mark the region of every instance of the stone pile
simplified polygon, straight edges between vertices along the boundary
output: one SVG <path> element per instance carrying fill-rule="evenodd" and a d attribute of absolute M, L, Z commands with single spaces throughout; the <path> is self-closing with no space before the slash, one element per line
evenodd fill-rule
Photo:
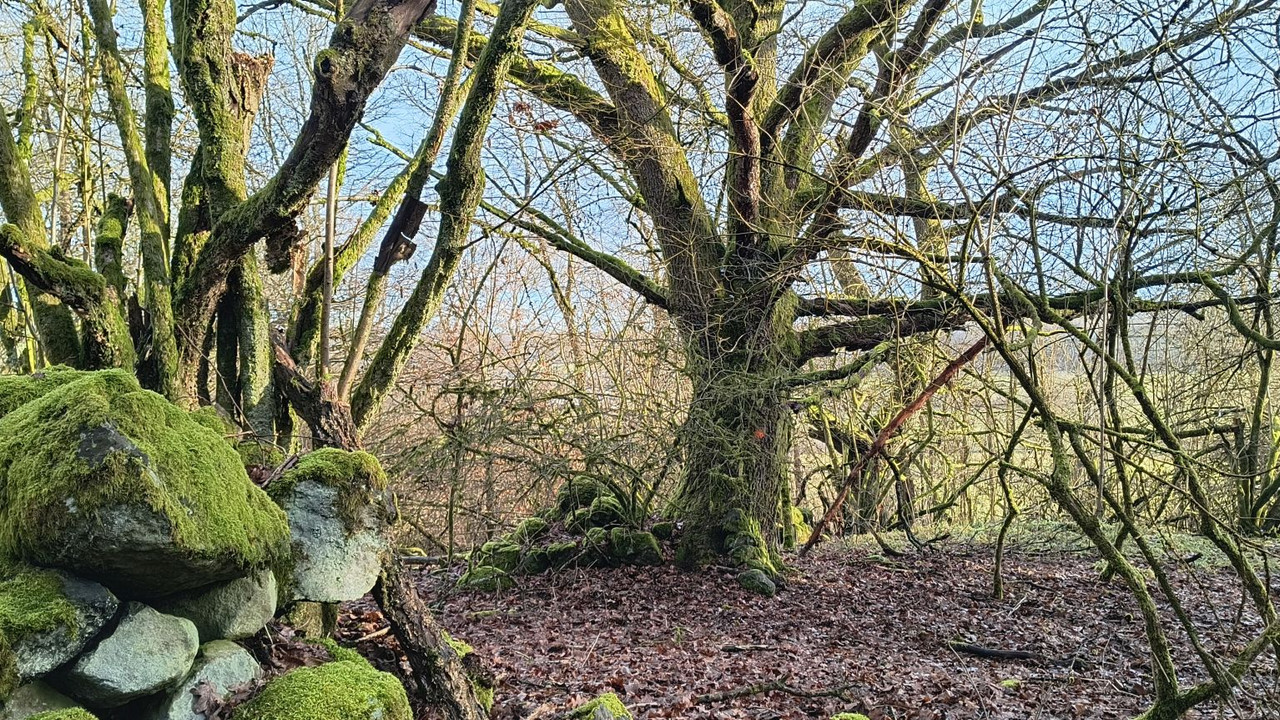
<path fill-rule="evenodd" d="M 89 372 L 55 369 L 33 377 L 0 376 L 0 720 L 114 718 L 148 720 L 205 720 L 200 708 L 248 684 L 262 684 L 263 672 L 252 655 L 235 641 L 254 635 L 279 613 L 300 602 L 334 603 L 359 598 L 373 586 L 385 551 L 385 476 L 372 455 L 331 450 L 311 452 L 263 491 L 251 481 L 219 418 L 206 411 L 190 413 L 139 387 L 132 375 L 116 371 Z M 307 698 L 323 680 L 325 705 L 342 710 L 333 718 L 409 720 L 405 691 L 394 677 L 378 672 L 357 656 L 334 652 L 334 663 L 296 670 L 273 680 L 234 712 L 236 720 L 326 720 L 330 715 Z"/>

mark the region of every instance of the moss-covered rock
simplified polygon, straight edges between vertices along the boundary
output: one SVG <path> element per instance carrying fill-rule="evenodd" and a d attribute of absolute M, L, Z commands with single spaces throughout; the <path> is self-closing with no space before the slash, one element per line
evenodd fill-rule
<path fill-rule="evenodd" d="M 578 542 L 570 540 L 547 543 L 542 549 L 545 554 L 546 564 L 549 569 L 558 569 L 566 567 L 574 563 L 582 552 Z"/>
<path fill-rule="evenodd" d="M 232 720 L 414 720 L 404 688 L 394 676 L 376 670 L 353 653 L 338 660 L 315 667 L 305 667 L 294 670 L 272 681 L 254 698 L 236 709 Z"/>
<path fill-rule="evenodd" d="M 518 544 L 525 545 L 538 541 L 549 531 L 550 525 L 546 519 L 537 516 L 527 518 L 521 521 L 509 536 L 511 541 Z"/>
<path fill-rule="evenodd" d="M 0 707 L 4 704 L 18 686 L 19 680 L 16 656 L 12 650 L 6 635 L 0 630 Z"/>
<path fill-rule="evenodd" d="M 297 464 L 269 486 L 268 491 L 272 498 L 286 498 L 296 486 L 303 483 L 315 483 L 339 490 L 339 512 L 348 529 L 354 531 L 361 529 L 367 521 L 368 508 L 384 508 L 384 495 L 387 485 L 387 476 L 376 457 L 364 451 L 350 452 L 335 448 L 322 448 L 303 455 Z"/>
<path fill-rule="evenodd" d="M 614 495 L 608 485 L 597 478 L 585 475 L 580 475 L 569 478 L 557 493 L 557 509 L 560 516 L 566 516 L 575 509 L 589 507 L 598 497 Z"/>
<path fill-rule="evenodd" d="M 370 590 L 376 581 L 388 547 L 385 536 L 388 519 L 386 505 L 386 476 L 376 458 L 367 453 L 326 448 L 306 454 L 293 469 L 268 486 L 268 492 L 285 511 L 293 538 L 290 563 L 276 568 L 284 599 L 320 602 L 340 602 L 358 599 Z"/>
<path fill-rule="evenodd" d="M 515 584 L 514 580 L 508 572 L 492 566 L 481 565 L 472 568 L 463 574 L 459 579 L 457 585 L 458 589 L 471 589 L 483 592 L 492 592 L 511 587 Z"/>
<path fill-rule="evenodd" d="M 77 370 L 64 366 L 54 366 L 29 375 L 0 375 L 0 418 L 22 405 L 37 399 L 53 390 L 92 374 L 92 372 Z"/>
<path fill-rule="evenodd" d="M 674 537 L 676 528 L 675 523 L 671 521 L 661 521 L 653 523 L 650 530 L 657 539 L 664 541 L 670 540 Z"/>
<path fill-rule="evenodd" d="M 116 615 L 119 605 L 116 597 L 101 585 L 57 571 L 13 563 L 0 568 L 0 631 L 7 640 L 13 665 L 18 677 L 26 680 L 41 677 L 74 658 L 102 632 Z"/>
<path fill-rule="evenodd" d="M 477 564 L 495 567 L 509 573 L 515 570 L 521 560 L 523 552 L 520 546 L 506 540 L 496 540 L 484 543 L 478 551 L 475 559 Z"/>
<path fill-rule="evenodd" d="M 744 571 L 737 576 L 737 581 L 744 589 L 766 597 L 775 596 L 777 589 L 776 585 L 768 575 L 758 568 L 752 568 Z"/>
<path fill-rule="evenodd" d="M 606 693 L 576 708 L 569 713 L 569 717 L 578 720 L 632 720 L 633 716 L 615 693 Z"/>
<path fill-rule="evenodd" d="M 120 370 L 86 373 L 0 418 L 0 557 L 17 557 L 40 565 L 63 568 L 103 583 L 117 592 L 134 597 L 151 597 L 231 578 L 281 558 L 287 550 L 288 528 L 278 507 L 248 479 L 236 453 L 223 438 L 157 394 L 142 390 L 134 377 Z"/>
<path fill-rule="evenodd" d="M 793 542 L 793 546 L 796 544 L 806 542 L 812 533 L 812 528 L 806 517 L 805 513 L 799 507 L 791 506 L 791 521 Z"/>
<path fill-rule="evenodd" d="M 735 508 L 727 512 L 722 525 L 726 534 L 724 541 L 726 554 L 737 564 L 745 568 L 759 570 L 771 580 L 779 576 L 770 551 L 765 541 L 758 522 L 740 509 Z"/>
<path fill-rule="evenodd" d="M 663 559 L 657 540 L 653 534 L 624 527 L 615 527 L 610 530 L 610 554 L 618 561 L 624 564 L 643 565 L 658 565 L 662 563 Z"/>
<path fill-rule="evenodd" d="M 237 429 L 232 421 L 221 408 L 214 406 L 203 406 L 189 412 L 192 420 L 201 425 L 220 434 L 225 438 L 233 436 L 237 433 Z"/>

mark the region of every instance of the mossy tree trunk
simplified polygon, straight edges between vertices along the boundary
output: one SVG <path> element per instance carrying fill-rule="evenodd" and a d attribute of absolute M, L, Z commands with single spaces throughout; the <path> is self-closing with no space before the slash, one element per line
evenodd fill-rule
<path fill-rule="evenodd" d="M 759 305 L 734 306 L 713 315 L 722 319 L 708 331 L 686 333 L 691 337 L 689 353 L 693 377 L 693 393 L 680 440 L 684 448 L 684 476 L 669 513 L 684 523 L 677 561 L 686 566 L 694 566 L 718 557 L 727 557 L 739 566 L 762 570 L 773 579 L 778 576 L 777 552 L 783 537 L 784 504 L 789 507 L 790 484 L 787 472 L 792 426 L 788 380 L 795 373 L 794 334 L 790 328 L 793 312 L 786 303 L 769 303 L 766 296 Z"/>

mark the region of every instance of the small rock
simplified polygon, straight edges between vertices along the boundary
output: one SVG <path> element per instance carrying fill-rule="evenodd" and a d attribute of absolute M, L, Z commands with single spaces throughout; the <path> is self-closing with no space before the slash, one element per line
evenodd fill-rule
<path fill-rule="evenodd" d="M 740 573 L 737 577 L 738 584 L 747 590 L 768 597 L 772 597 L 776 594 L 777 588 L 775 584 L 763 570 L 753 568 Z"/>
<path fill-rule="evenodd" d="M 17 610 L 24 607 L 29 611 L 48 612 L 60 605 L 70 611 L 65 618 L 58 619 L 53 626 L 38 630 L 24 631 L 22 618 L 8 617 L 4 624 L 8 625 L 19 678 L 30 679 L 42 677 L 73 659 L 100 634 L 115 616 L 119 608 L 119 602 L 111 592 L 101 585 L 60 571 L 31 568 L 24 568 L 14 572 L 0 584 L 0 606 Z"/>
<path fill-rule="evenodd" d="M 158 705 L 140 715 L 143 720 L 205 720 L 206 714 L 196 711 L 196 692 L 211 692 L 224 699 L 234 687 L 253 681 L 261 677 L 261 669 L 254 660 L 251 654 L 233 642 L 226 640 L 215 640 L 202 646 L 191 670 L 178 686 L 169 692 Z"/>
<path fill-rule="evenodd" d="M 114 631 L 57 677 L 55 681 L 63 691 L 91 706 L 107 708 L 118 707 L 133 699 L 154 693 L 176 682 L 190 670 L 199 646 L 197 631 L 192 621 L 160 613 L 140 603 L 131 602 L 126 605 L 125 615 Z"/>
<path fill-rule="evenodd" d="M 76 708 L 78 704 L 42 681 L 35 681 L 23 685 L 13 692 L 0 710 L 0 720 L 25 720 L 44 712 Z"/>
<path fill-rule="evenodd" d="M 220 639 L 234 640 L 253 636 L 275 616 L 277 605 L 277 584 L 273 571 L 266 569 L 250 575 L 178 596 L 156 603 L 156 609 L 164 613 L 188 619 L 196 625 L 202 643 Z"/>

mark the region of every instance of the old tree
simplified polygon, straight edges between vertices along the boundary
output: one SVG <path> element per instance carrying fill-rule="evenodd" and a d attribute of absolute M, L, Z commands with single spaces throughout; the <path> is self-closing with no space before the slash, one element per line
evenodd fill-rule
<path fill-rule="evenodd" d="M 683 339 L 692 394 L 682 433 L 683 480 L 670 509 L 685 525 L 680 559 L 690 565 L 721 555 L 776 577 L 776 551 L 790 513 L 786 463 L 795 409 L 807 409 L 815 385 L 850 378 L 911 348 L 905 339 L 960 328 L 975 314 L 991 313 L 999 326 L 1046 319 L 1012 294 L 1022 280 L 1045 307 L 1072 318 L 1106 308 L 1126 314 L 1157 309 L 1141 300 L 1237 273 L 1242 263 L 1220 259 L 1200 272 L 1166 273 L 1158 253 L 1101 275 L 1084 270 L 1079 257 L 1125 232 L 1133 253 L 1147 252 L 1146 237 L 1212 233 L 1196 219 L 1177 227 L 1197 199 L 1230 196 L 1270 161 L 1235 150 L 1254 131 L 1220 123 L 1221 114 L 1250 105 L 1247 89 L 1229 84 L 1233 72 L 1261 78 L 1256 59 L 1227 60 L 1232 42 L 1247 49 L 1275 6 L 1266 0 L 1149 14 L 1142 3 L 1087 10 L 1038 1 L 984 9 L 982 2 L 863 0 L 844 6 L 698 0 L 670 5 L 594 0 L 567 0 L 554 20 L 530 27 L 539 44 L 514 60 L 512 81 L 554 116 L 557 137 L 527 152 L 548 178 L 568 166 L 612 193 L 614 211 L 626 217 L 627 227 L 605 226 L 635 242 L 577 232 L 580 224 L 553 203 L 520 198 L 490 211 L 607 274 L 669 314 Z M 457 25 L 439 16 L 415 29 L 417 37 L 448 49 Z M 1213 116 L 1204 123 L 1177 123 L 1177 107 Z M 1223 160 L 1235 170 L 1193 177 L 1196 167 L 1222 167 Z M 641 242 L 657 257 L 655 272 L 645 267 Z M 486 45 L 478 34 L 468 49 L 474 59 Z M 1075 258 L 1040 247 L 1076 247 Z"/>

